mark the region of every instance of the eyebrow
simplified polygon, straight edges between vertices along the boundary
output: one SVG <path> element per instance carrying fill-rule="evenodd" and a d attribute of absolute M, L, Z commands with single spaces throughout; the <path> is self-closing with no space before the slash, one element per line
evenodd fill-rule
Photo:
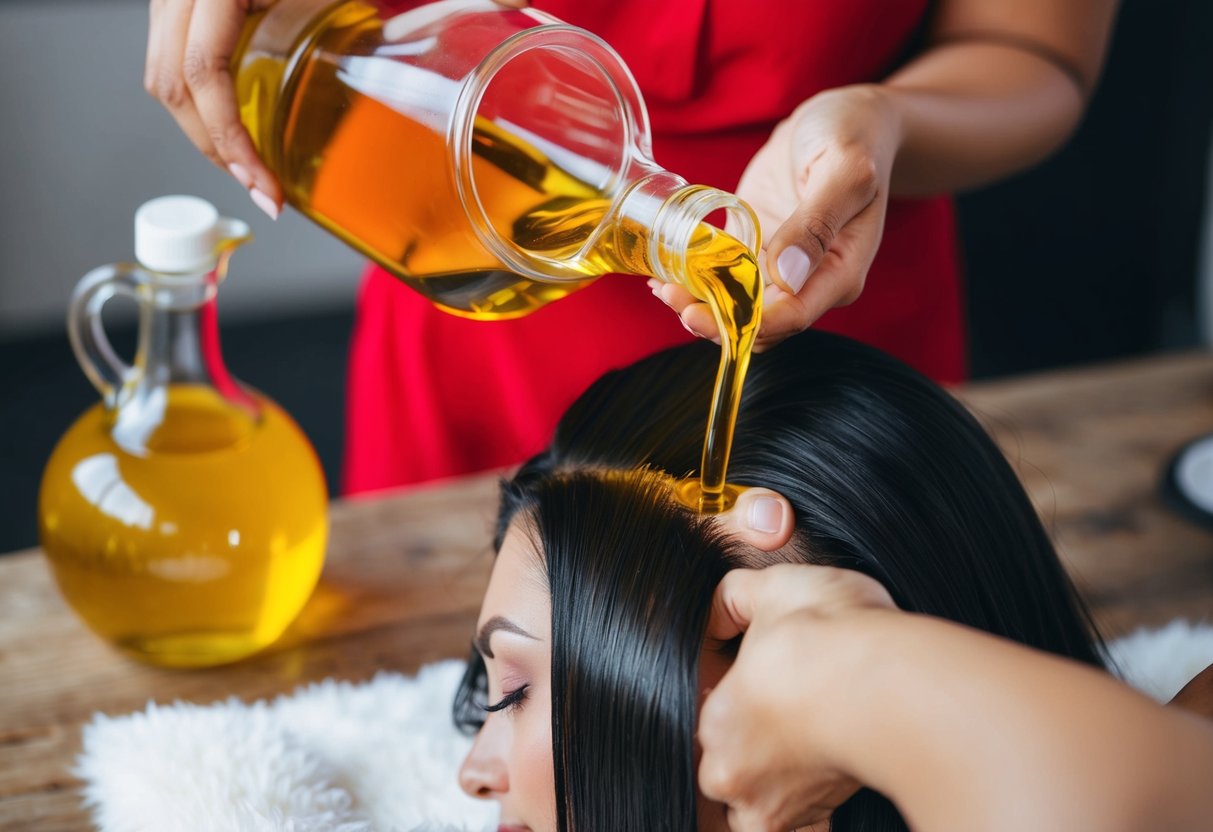
<path fill-rule="evenodd" d="M 493 616 L 481 629 L 475 639 L 475 647 L 485 658 L 495 658 L 490 646 L 490 639 L 493 633 L 500 630 L 516 634 L 534 640 L 538 640 L 535 636 L 529 633 L 508 619 L 501 616 Z"/>

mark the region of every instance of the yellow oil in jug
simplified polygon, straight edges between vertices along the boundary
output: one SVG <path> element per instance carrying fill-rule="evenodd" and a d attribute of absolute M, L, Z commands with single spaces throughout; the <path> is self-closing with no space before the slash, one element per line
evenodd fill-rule
<path fill-rule="evenodd" d="M 612 204 L 604 193 L 558 166 L 534 145 L 481 117 L 474 124 L 471 162 L 478 190 L 495 230 L 524 249 L 563 259 L 587 277 L 583 282 L 542 282 L 505 271 L 479 243 L 448 173 L 446 135 L 353 88 L 336 56 L 367 53 L 357 45 L 382 40 L 374 9 L 361 2 L 347 2 L 316 21 L 298 40 L 307 46 L 291 58 L 290 77 L 284 60 L 260 54 L 242 63 L 236 77 L 242 120 L 295 207 L 450 313 L 485 321 L 518 317 L 565 296 L 605 273 L 654 274 L 648 263 L 647 228 L 624 226 L 585 245 Z M 762 284 L 754 253 L 730 235 L 702 223 L 687 250 L 685 283 L 695 296 L 711 305 L 722 334 L 722 361 L 715 388 L 699 485 L 681 493 L 699 509 L 715 513 L 729 505 L 725 474 L 740 395 L 761 313 Z M 246 41 L 257 22 L 254 17 L 245 33 Z"/>
<path fill-rule="evenodd" d="M 261 413 L 256 417 L 223 400 L 213 388 L 197 385 L 167 386 L 160 422 L 132 448 L 114 439 L 114 412 L 99 404 L 86 411 L 60 440 L 46 468 L 40 495 L 40 537 L 59 586 L 71 606 L 93 630 L 136 658 L 167 666 L 201 666 L 223 663 L 249 655 L 274 641 L 297 615 L 313 589 L 321 569 L 327 529 L 325 487 L 319 463 L 294 421 L 271 400 L 255 397 Z"/>

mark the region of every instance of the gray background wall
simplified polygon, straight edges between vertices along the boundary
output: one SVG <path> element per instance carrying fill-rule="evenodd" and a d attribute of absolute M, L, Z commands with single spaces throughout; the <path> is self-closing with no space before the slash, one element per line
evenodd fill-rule
<path fill-rule="evenodd" d="M 257 241 L 235 257 L 222 304 L 226 321 L 269 312 L 284 314 L 348 307 L 352 303 L 362 259 L 289 209 L 276 224 L 255 208 L 232 178 L 216 168 L 189 143 L 165 110 L 141 89 L 147 26 L 147 3 L 134 0 L 5 0 L 0 3 L 0 188 L 0 339 L 61 328 L 66 300 L 77 279 L 94 266 L 133 258 L 133 212 L 142 201 L 167 193 L 192 193 L 212 201 L 224 214 L 251 221 Z"/>

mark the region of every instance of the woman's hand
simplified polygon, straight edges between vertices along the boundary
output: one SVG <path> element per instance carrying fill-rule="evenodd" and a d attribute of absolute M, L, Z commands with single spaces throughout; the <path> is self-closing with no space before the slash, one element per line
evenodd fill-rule
<path fill-rule="evenodd" d="M 829 815 L 863 783 L 886 796 L 914 829 L 1207 829 L 1213 806 L 1207 773 L 1213 769 L 1213 728 L 1207 720 L 1155 704 L 1102 671 L 941 619 L 895 611 L 890 597 L 877 582 L 852 571 L 805 565 L 782 565 L 728 573 L 715 594 L 707 636 L 725 640 L 744 632 L 737 660 L 707 697 L 701 713 L 699 787 L 706 797 L 727 804 L 729 827 L 736 832 L 781 832 L 798 827 L 824 832 Z"/>
<path fill-rule="evenodd" d="M 207 158 L 233 175 L 249 193 L 255 204 L 275 219 L 283 198 L 278 181 L 258 157 L 249 134 L 240 121 L 229 63 L 247 16 L 269 6 L 274 0 L 151 0 L 149 11 L 149 29 L 144 81 L 145 89 L 169 111 L 185 134 Z"/>
<path fill-rule="evenodd" d="M 240 121 L 229 63 L 247 17 L 276 3 L 306 2 L 310 0 L 150 0 L 149 30 L 143 87 L 170 112 L 184 133 L 207 158 L 229 173 L 247 190 L 254 203 L 272 218 L 279 216 L 283 196 L 279 182 L 258 156 L 248 132 Z M 525 7 L 528 0 L 495 0 L 499 5 L 517 8 Z M 324 4 L 311 0 L 309 4 L 319 10 Z"/>
<path fill-rule="evenodd" d="M 854 571 L 818 566 L 781 564 L 758 570 L 736 570 L 727 574 L 715 593 L 707 636 L 723 641 L 744 634 L 737 660 L 706 700 L 701 712 L 698 736 L 703 750 L 698 774 L 700 788 L 706 797 L 727 804 L 729 827 L 736 832 L 776 832 L 826 821 L 834 809 L 859 789 L 860 783 L 840 767 L 822 738 L 832 716 L 819 706 L 826 699 L 815 692 L 846 690 L 848 671 L 857 657 L 833 644 L 837 621 L 873 610 L 896 609 L 887 591 L 875 580 Z"/>
<path fill-rule="evenodd" d="M 756 349 L 762 350 L 810 326 L 829 309 L 858 299 L 881 240 L 893 164 L 900 141 L 900 124 L 895 110 L 884 91 L 875 85 L 858 85 L 827 91 L 810 99 L 779 124 L 764 147 L 752 158 L 736 191 L 757 212 L 766 242 L 759 261 L 769 282 Z M 687 329 L 717 342 L 720 335 L 709 307 L 683 288 L 668 284 L 655 285 L 656 294 L 679 313 Z"/>

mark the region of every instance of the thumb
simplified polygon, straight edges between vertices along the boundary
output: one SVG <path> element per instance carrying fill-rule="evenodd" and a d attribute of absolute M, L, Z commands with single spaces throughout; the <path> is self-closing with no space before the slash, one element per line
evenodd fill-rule
<path fill-rule="evenodd" d="M 793 509 L 786 497 L 770 489 L 761 487 L 750 487 L 742 491 L 730 509 L 716 516 L 715 520 L 732 536 L 762 551 L 770 552 L 780 548 L 788 543 L 794 530 L 795 518 Z"/>
<path fill-rule="evenodd" d="M 877 181 L 874 171 L 861 163 L 832 156 L 825 156 L 816 160 L 807 170 L 800 191 L 802 197 L 794 212 L 776 231 L 767 244 L 766 252 L 768 272 L 778 287 L 792 295 L 799 295 L 811 276 L 823 262 L 844 227 L 875 201 L 877 194 Z M 827 311 L 827 307 L 819 310 L 818 315 Z"/>

